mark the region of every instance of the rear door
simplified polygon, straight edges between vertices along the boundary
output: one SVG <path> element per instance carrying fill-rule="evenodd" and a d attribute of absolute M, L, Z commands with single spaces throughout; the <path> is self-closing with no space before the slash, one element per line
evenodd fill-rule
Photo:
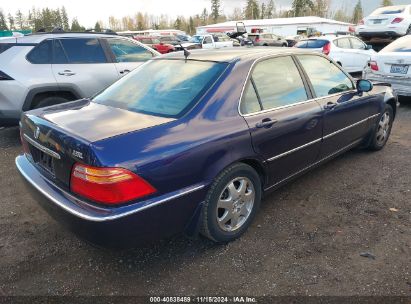
<path fill-rule="evenodd" d="M 320 158 L 325 158 L 340 150 L 350 146 L 364 137 L 369 130 L 371 125 L 372 101 L 374 97 L 370 97 L 367 93 L 358 94 L 354 84 L 350 77 L 331 61 L 322 56 L 305 54 L 297 57 L 309 79 L 314 94 L 318 103 L 322 106 L 324 123 L 323 136 L 323 140 Z"/>
<path fill-rule="evenodd" d="M 241 104 L 240 110 L 250 129 L 254 149 L 265 161 L 269 170 L 269 185 L 274 185 L 314 163 L 320 151 L 322 131 L 322 110 L 318 103 L 312 99 L 309 91 L 292 56 L 281 56 L 260 61 L 256 64 L 246 85 Z"/>
<path fill-rule="evenodd" d="M 103 41 L 107 44 L 107 48 L 111 55 L 118 73 L 118 76 L 121 77 L 125 75 L 133 70 L 145 62 L 151 59 L 158 54 L 154 51 L 149 49 L 138 43 L 128 39 L 116 38 L 104 38 Z"/>
<path fill-rule="evenodd" d="M 54 41 L 53 50 L 53 62 L 52 67 L 53 73 L 60 87 L 65 88 L 69 87 L 75 89 L 78 94 L 82 97 L 90 97 L 110 85 L 118 79 L 118 74 L 114 64 L 104 51 L 99 39 L 95 38 L 59 38 Z"/>
<path fill-rule="evenodd" d="M 367 49 L 367 45 L 362 41 L 359 39 L 354 37 L 350 37 L 351 46 L 352 48 L 352 52 L 354 56 L 352 57 L 354 61 L 353 64 L 353 71 L 356 72 L 362 72 L 363 70 L 366 66 L 370 59 L 372 54 L 376 54 L 374 53 L 376 52 L 371 49 Z"/>
<path fill-rule="evenodd" d="M 356 59 L 351 44 L 350 39 L 346 37 L 342 38 L 335 39 L 333 43 L 336 47 L 337 48 L 333 48 L 332 52 L 330 55 L 334 61 L 341 63 L 341 65 L 347 72 L 351 72 L 355 71 Z"/>

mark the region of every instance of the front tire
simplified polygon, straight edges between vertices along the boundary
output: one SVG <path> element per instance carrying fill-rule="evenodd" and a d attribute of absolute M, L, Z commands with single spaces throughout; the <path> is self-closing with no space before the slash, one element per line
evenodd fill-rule
<path fill-rule="evenodd" d="M 393 123 L 394 116 L 392 107 L 390 105 L 386 104 L 385 108 L 382 114 L 380 115 L 377 126 L 372 134 L 370 145 L 367 147 L 371 150 L 377 151 L 382 149 L 386 144 L 389 138 L 391 131 Z"/>
<path fill-rule="evenodd" d="M 217 243 L 226 243 L 234 240 L 241 236 L 249 227 L 260 205 L 262 190 L 260 177 L 256 171 L 251 167 L 242 163 L 237 163 L 224 170 L 214 181 L 207 195 L 203 211 L 201 232 L 204 236 Z"/>

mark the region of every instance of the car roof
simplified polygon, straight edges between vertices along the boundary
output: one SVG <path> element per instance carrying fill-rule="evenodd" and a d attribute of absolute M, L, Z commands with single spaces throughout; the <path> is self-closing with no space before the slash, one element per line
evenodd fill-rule
<path fill-rule="evenodd" d="M 85 32 L 83 33 L 47 33 L 41 34 L 39 33 L 28 35 L 21 37 L 17 37 L 17 42 L 20 43 L 38 43 L 46 39 L 61 38 L 91 38 L 102 37 L 125 38 L 127 37 L 117 35 L 100 33 L 89 33 Z"/>
<path fill-rule="evenodd" d="M 237 48 L 218 50 L 189 50 L 190 54 L 187 58 L 190 60 L 209 61 L 220 62 L 233 62 L 238 60 L 242 60 L 246 61 L 251 60 L 255 60 L 267 56 L 272 56 L 284 54 L 298 54 L 307 53 L 312 54 L 312 52 L 307 51 L 303 49 L 293 48 L 267 47 L 246 47 L 242 48 Z M 153 59 L 155 60 L 168 59 L 180 59 L 185 60 L 184 53 L 183 51 L 170 53 Z"/>

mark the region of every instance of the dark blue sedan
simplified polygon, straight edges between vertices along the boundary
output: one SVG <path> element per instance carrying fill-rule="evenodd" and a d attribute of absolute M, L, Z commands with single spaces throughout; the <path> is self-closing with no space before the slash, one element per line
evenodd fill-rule
<path fill-rule="evenodd" d="M 151 240 L 181 232 L 194 236 L 200 233 L 216 242 L 229 242 L 239 237 L 250 225 L 258 209 L 263 193 L 275 189 L 312 168 L 356 146 L 377 150 L 382 149 L 387 142 L 395 116 L 397 99 L 390 87 L 383 84 L 373 84 L 366 80 L 355 81 L 337 65 L 322 55 L 294 49 L 261 49 L 256 48 L 219 51 L 194 51 L 185 58 L 182 51 L 151 60 L 93 98 L 26 112 L 21 118 L 21 136 L 24 153 L 15 160 L 18 169 L 40 204 L 58 220 L 87 240 L 104 245 L 117 245 L 129 241 Z"/>

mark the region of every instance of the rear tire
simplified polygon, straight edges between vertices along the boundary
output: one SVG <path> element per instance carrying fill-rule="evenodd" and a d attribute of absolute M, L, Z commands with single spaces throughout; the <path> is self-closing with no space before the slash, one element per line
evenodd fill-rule
<path fill-rule="evenodd" d="M 63 97 L 57 96 L 49 96 L 39 101 L 33 108 L 34 109 L 36 109 L 50 106 L 64 103 L 69 102 L 69 100 Z"/>
<path fill-rule="evenodd" d="M 410 24 L 407 30 L 406 35 L 410 35 L 411 33 L 411 24 Z"/>
<path fill-rule="evenodd" d="M 234 240 L 241 236 L 249 227 L 260 205 L 262 191 L 260 178 L 257 172 L 251 167 L 242 163 L 237 163 L 229 167 L 217 176 L 207 194 L 203 211 L 201 230 L 201 234 L 213 241 L 217 243 L 226 243 Z"/>
<path fill-rule="evenodd" d="M 383 112 L 379 117 L 378 123 L 373 132 L 371 136 L 371 142 L 367 148 L 373 151 L 378 151 L 382 149 L 386 144 L 389 138 L 391 132 L 394 116 L 392 107 L 389 105 L 387 103 Z"/>

